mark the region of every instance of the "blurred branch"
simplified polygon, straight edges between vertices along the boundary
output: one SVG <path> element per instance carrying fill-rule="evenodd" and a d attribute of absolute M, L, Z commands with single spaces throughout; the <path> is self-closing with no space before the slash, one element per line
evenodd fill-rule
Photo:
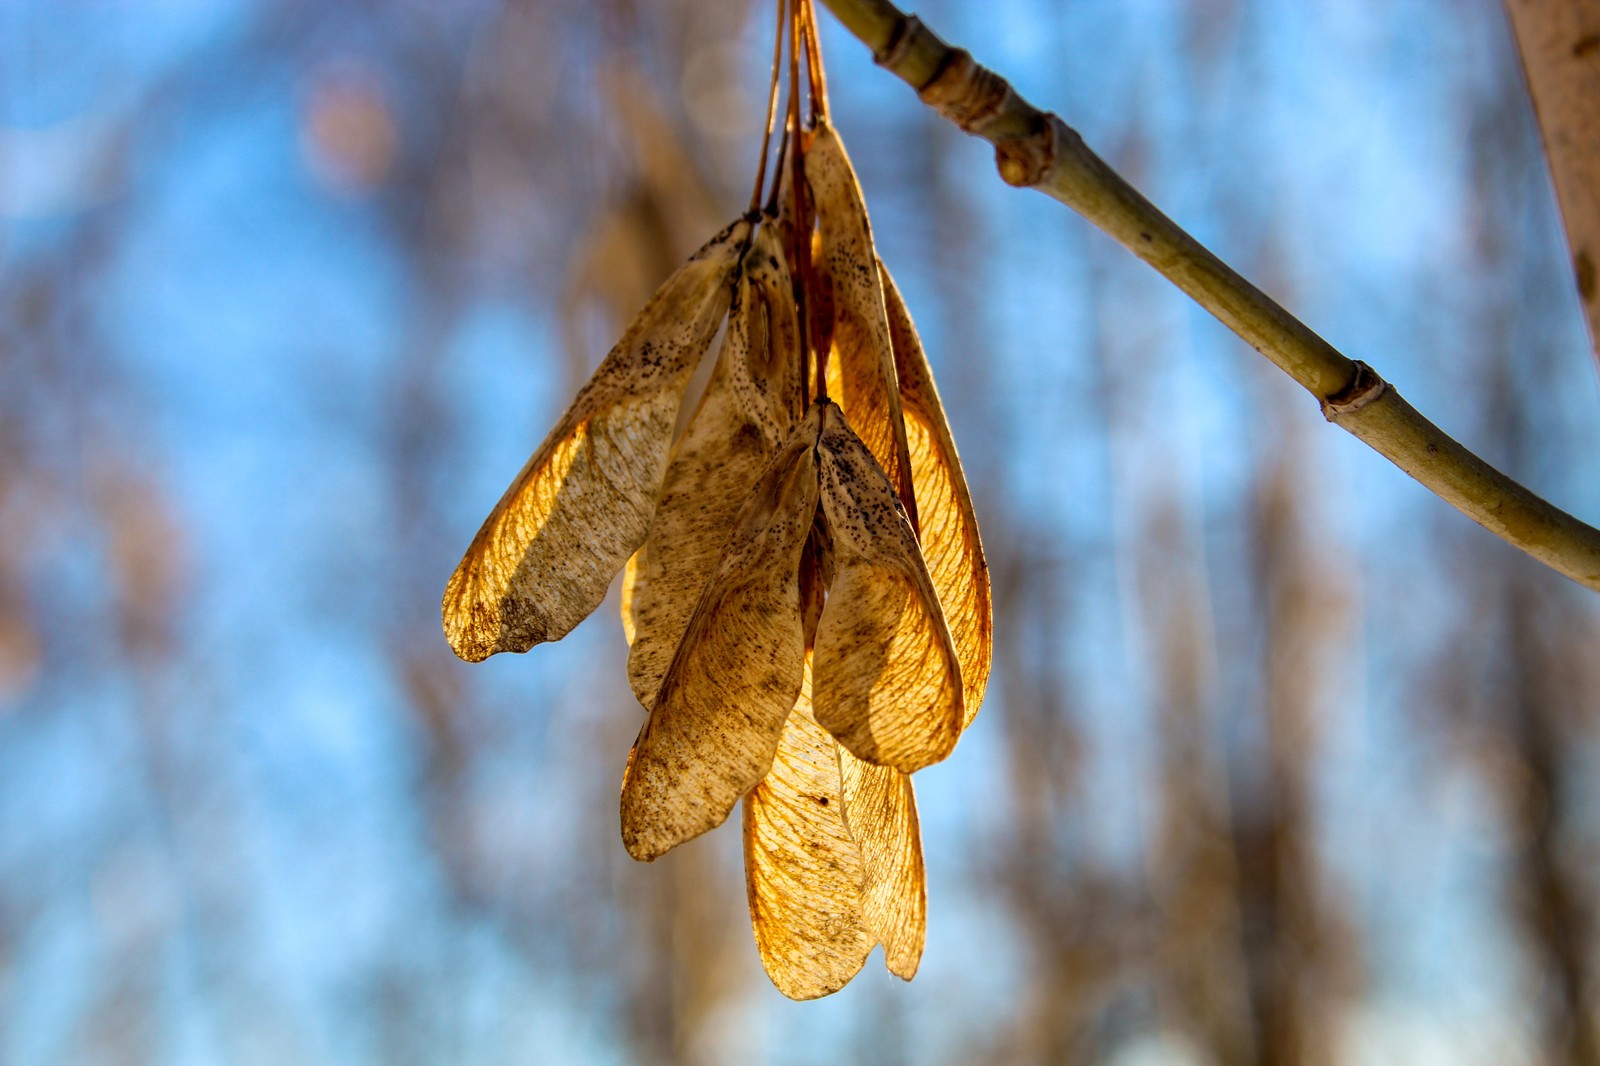
<path fill-rule="evenodd" d="M 920 98 L 962 129 L 994 143 L 1000 176 L 1013 186 L 1034 188 L 1072 207 L 1157 270 L 1316 397 L 1327 419 L 1355 435 L 1453 507 L 1503 540 L 1580 584 L 1600 592 L 1600 532 L 1552 505 L 1482 460 L 1424 418 L 1366 363 L 1352 361 L 1233 270 L 1149 202 L 1087 146 L 1080 135 L 1054 115 L 1039 111 L 1020 97 L 1002 77 L 977 64 L 966 51 L 950 48 L 913 16 L 907 16 L 888 0 L 822 0 L 849 30 L 872 49 L 875 61 L 916 88 Z"/>
<path fill-rule="evenodd" d="M 1581 745 L 1583 729 L 1571 719 L 1582 701 L 1571 657 L 1583 654 L 1580 643 L 1563 637 L 1582 630 L 1581 619 L 1561 598 L 1544 595 L 1528 575 L 1507 572 L 1502 590 L 1506 633 L 1502 645 L 1508 682 L 1502 706 L 1507 758 L 1519 763 L 1520 789 L 1505 798 L 1511 822 L 1513 899 L 1524 943 L 1548 985 L 1541 1018 L 1547 1061 L 1564 1066 L 1593 1066 L 1600 1061 L 1600 1032 L 1592 1009 L 1594 905 L 1581 874 L 1584 864 L 1573 845 L 1577 783 L 1569 753 Z"/>
<path fill-rule="evenodd" d="M 1506 0 L 1505 5 L 1513 26 L 1554 182 L 1568 239 L 1573 273 L 1597 355 L 1600 359 L 1600 209 L 1600 0 Z"/>

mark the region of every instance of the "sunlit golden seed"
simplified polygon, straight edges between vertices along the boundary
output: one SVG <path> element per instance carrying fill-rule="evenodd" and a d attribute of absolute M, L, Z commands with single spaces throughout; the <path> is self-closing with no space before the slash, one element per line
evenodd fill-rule
<path fill-rule="evenodd" d="M 802 126 L 792 79 L 789 140 L 766 214 L 751 213 L 709 243 L 657 291 L 489 516 L 445 590 L 444 626 L 454 649 L 470 661 L 561 637 L 598 605 L 617 570 L 625 566 L 621 601 L 632 689 L 649 712 L 626 762 L 620 800 L 622 837 L 631 856 L 647 861 L 722 823 L 742 798 L 748 900 L 758 951 L 776 987 L 795 999 L 826 995 L 848 982 L 879 943 L 891 972 L 910 980 L 925 947 L 927 892 L 911 772 L 946 757 L 981 701 L 992 659 L 989 579 L 967 488 L 928 364 L 902 299 L 877 257 L 858 180 L 819 102 L 820 58 L 801 32 L 811 17 L 804 2 L 779 10 L 807 55 L 814 100 L 810 126 Z M 680 441 L 670 440 L 687 381 L 724 317 L 726 334 L 709 382 Z"/>
<path fill-rule="evenodd" d="M 721 322 L 730 300 L 730 280 L 749 239 L 751 224 L 742 218 L 710 241 L 660 287 L 524 467 L 484 523 L 447 584 L 442 605 L 444 630 L 457 655 L 472 662 L 502 651 L 525 651 L 537 643 L 561 638 L 599 605 L 612 579 L 644 538 L 653 514 L 677 413 L 688 378 Z"/>

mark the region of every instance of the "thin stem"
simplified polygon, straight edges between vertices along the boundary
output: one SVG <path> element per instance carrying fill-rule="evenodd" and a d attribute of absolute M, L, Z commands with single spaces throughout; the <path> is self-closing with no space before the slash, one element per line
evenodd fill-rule
<path fill-rule="evenodd" d="M 822 0 L 850 32 L 872 49 L 876 62 L 912 85 L 922 100 L 964 130 L 994 143 L 1000 176 L 1013 186 L 1034 188 L 1070 206 L 1144 260 L 1315 396 L 1327 418 L 1372 447 L 1454 508 L 1510 544 L 1584 586 L 1600 591 L 1600 531 L 1567 514 L 1484 462 L 1413 409 L 1370 366 L 1349 359 L 1237 273 L 1156 208 L 1097 155 L 1060 118 L 1030 106 L 1002 77 L 975 63 L 966 51 L 950 48 L 914 16 L 907 16 L 888 0 Z"/>
<path fill-rule="evenodd" d="M 762 193 L 765 185 L 770 145 L 776 119 L 785 25 L 785 0 L 776 0 L 777 15 L 766 118 L 756 179 L 749 206 L 749 213 L 754 214 L 760 206 Z"/>
<path fill-rule="evenodd" d="M 816 365 L 818 385 L 815 395 L 818 402 L 826 399 L 825 362 L 814 350 L 807 293 L 811 283 L 811 243 L 812 221 L 808 208 L 804 170 L 804 131 L 800 113 L 801 84 L 799 59 L 803 45 L 801 0 L 792 0 L 791 17 L 789 118 L 791 183 L 793 218 L 792 242 L 793 282 L 803 357 Z"/>
<path fill-rule="evenodd" d="M 787 163 L 790 138 L 790 123 L 786 115 L 783 135 L 779 141 L 778 155 L 774 167 L 775 175 L 781 176 Z M 775 177 L 770 194 L 764 209 L 764 213 L 775 218 L 779 213 L 782 188 L 781 178 Z"/>
<path fill-rule="evenodd" d="M 810 0 L 796 0 L 801 6 L 801 29 L 807 57 L 807 73 L 810 92 L 810 115 L 813 128 L 827 113 L 826 85 L 821 60 L 814 7 Z M 812 328 L 809 306 L 801 305 L 807 317 L 804 335 L 814 370 L 814 395 L 817 403 L 828 400 L 827 373 L 830 350 L 826 347 L 819 348 L 815 343 L 816 333 Z M 812 225 L 808 198 L 804 195 L 807 188 L 797 177 L 803 170 L 803 138 L 797 135 L 797 159 L 801 159 L 802 165 L 797 167 L 796 194 L 809 209 L 805 212 L 800 263 L 808 288 L 814 283 L 811 249 Z"/>
<path fill-rule="evenodd" d="M 802 0 L 791 0 L 789 11 L 790 50 L 789 55 L 789 117 L 792 135 L 795 139 L 796 147 L 792 164 L 796 169 L 795 176 L 799 177 L 800 152 L 798 148 L 801 131 L 800 114 L 800 100 L 801 84 L 799 62 L 803 47 L 802 36 L 803 17 L 801 7 Z"/>
<path fill-rule="evenodd" d="M 822 62 L 814 0 L 803 0 L 804 24 L 810 91 L 812 125 L 826 118 L 828 111 L 828 104 L 825 73 Z"/>

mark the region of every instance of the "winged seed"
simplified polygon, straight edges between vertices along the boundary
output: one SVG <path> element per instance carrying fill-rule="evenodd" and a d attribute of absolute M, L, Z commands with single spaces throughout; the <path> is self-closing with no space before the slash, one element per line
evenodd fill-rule
<path fill-rule="evenodd" d="M 863 873 L 862 920 L 873 939 L 883 944 L 886 967 L 908 982 L 915 975 L 923 950 L 926 931 L 926 883 L 917 809 L 910 775 L 859 760 L 841 747 L 839 753 L 846 823 L 861 852 Z"/>
<path fill-rule="evenodd" d="M 892 344 L 864 198 L 844 147 L 832 125 L 820 122 L 805 160 L 806 176 L 814 196 L 823 255 L 817 260 L 819 271 L 827 277 L 834 313 L 832 340 L 838 395 L 854 428 L 909 506 L 915 529 L 914 501 Z"/>
<path fill-rule="evenodd" d="M 800 355 L 791 282 L 772 228 L 762 225 L 742 266 L 722 350 L 702 400 L 670 459 L 646 542 L 633 557 L 625 584 L 625 610 L 633 627 L 628 673 L 636 697 L 649 708 L 680 643 L 699 596 L 724 553 L 734 519 L 760 473 L 794 427 L 800 392 Z"/>
<path fill-rule="evenodd" d="M 910 468 L 918 507 L 920 545 L 960 662 L 964 704 L 963 728 L 970 724 L 982 703 L 992 662 L 993 644 L 990 578 L 966 480 L 929 364 L 906 305 L 882 261 L 878 263 L 893 344 L 909 448 Z"/>
<path fill-rule="evenodd" d="M 822 418 L 815 408 L 764 471 L 738 513 L 729 548 L 701 596 L 627 763 L 621 796 L 622 836 L 630 855 L 646 861 L 722 823 L 738 800 L 760 782 L 770 768 L 784 725 L 800 693 L 805 648 L 800 617 L 798 566 L 817 506 L 816 442 Z"/>
<path fill-rule="evenodd" d="M 818 449 L 821 517 L 833 544 L 834 578 L 816 630 L 816 719 L 858 758 L 909 773 L 947 757 L 959 735 L 963 718 L 960 670 L 952 642 L 916 539 L 897 494 L 863 442 L 853 433 L 836 404 L 824 402 L 817 407 L 825 412 Z"/>
<path fill-rule="evenodd" d="M 444 629 L 453 649 L 463 659 L 476 662 L 502 651 L 522 652 L 541 642 L 560 639 L 600 604 L 613 577 L 644 539 L 660 486 L 673 429 L 687 380 L 725 314 L 730 297 L 729 281 L 750 234 L 750 223 L 741 219 L 711 240 L 660 287 L 523 468 L 484 523 L 446 586 L 442 607 Z"/>
<path fill-rule="evenodd" d="M 878 943 L 890 971 L 909 981 L 918 969 L 926 937 L 925 872 L 911 772 L 945 757 L 981 704 L 992 661 L 991 586 L 967 485 L 928 363 L 902 297 L 876 255 L 864 199 L 842 142 L 824 118 L 807 136 L 803 174 L 817 214 L 804 288 L 812 345 L 831 352 L 828 399 L 800 412 L 808 383 L 794 284 L 785 258 L 794 225 L 787 193 L 778 218 L 740 220 L 716 236 L 659 288 L 498 502 L 448 582 L 442 605 L 444 628 L 455 652 L 469 662 L 562 637 L 597 606 L 620 567 L 630 683 L 649 713 L 628 758 L 621 791 L 622 839 L 634 859 L 649 860 L 724 821 L 741 797 L 748 899 L 759 954 L 777 989 L 796 1000 L 825 996 L 849 983 Z M 725 316 L 729 325 L 710 381 L 677 445 L 671 440 L 687 381 Z M 793 192 L 787 167 L 779 188 Z"/>
<path fill-rule="evenodd" d="M 846 825 L 838 745 L 812 716 L 809 668 L 798 701 L 790 715 L 769 774 L 745 798 L 743 810 L 744 859 L 752 925 L 763 965 L 777 988 L 791 999 L 812 999 L 840 989 L 860 970 L 876 941 L 864 924 L 863 906 L 864 874 L 861 851 Z"/>

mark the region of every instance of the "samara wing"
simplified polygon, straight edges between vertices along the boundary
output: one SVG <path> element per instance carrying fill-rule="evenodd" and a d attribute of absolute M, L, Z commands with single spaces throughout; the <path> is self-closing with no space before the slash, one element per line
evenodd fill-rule
<path fill-rule="evenodd" d="M 816 441 L 821 419 L 812 414 L 797 429 L 761 475 L 736 518 L 727 550 L 704 590 L 629 757 L 621 795 L 622 836 L 629 853 L 637 859 L 652 860 L 678 844 L 722 823 L 738 800 L 758 784 L 770 769 L 784 726 L 800 692 L 805 651 L 800 609 L 799 562 L 817 507 Z"/>
<path fill-rule="evenodd" d="M 701 594 L 725 550 L 734 519 L 760 473 L 794 427 L 800 393 L 800 354 L 792 285 L 773 226 L 763 225 L 757 232 L 741 272 L 722 349 L 709 384 L 683 436 L 672 452 L 647 538 L 633 558 L 625 583 L 625 626 L 631 626 L 628 672 L 635 695 L 647 708 L 652 703 Z"/>
<path fill-rule="evenodd" d="M 947 757 L 957 740 L 964 720 L 960 669 L 953 643 L 914 533 L 897 494 L 868 450 L 847 424 L 837 405 L 823 402 L 822 436 L 817 449 L 821 482 L 820 513 L 832 546 L 833 578 L 817 628 L 815 643 L 815 712 L 818 722 L 860 759 L 909 773 Z"/>
<path fill-rule="evenodd" d="M 926 355 L 901 294 L 880 261 L 879 267 L 894 350 L 919 520 L 919 541 L 962 667 L 965 726 L 971 722 L 982 702 L 992 662 L 993 640 L 990 578 L 968 487 Z"/>
<path fill-rule="evenodd" d="M 813 999 L 839 990 L 859 971 L 877 939 L 864 926 L 863 894 L 864 874 L 860 850 L 846 825 L 838 744 L 815 721 L 811 709 L 809 669 L 799 699 L 786 724 L 771 770 L 744 800 L 743 813 L 745 870 L 752 924 L 763 965 L 779 991 L 793 999 Z"/>
<path fill-rule="evenodd" d="M 845 821 L 861 855 L 863 875 L 861 918 L 870 935 L 884 946 L 885 964 L 892 973 L 908 981 L 915 975 L 922 954 L 926 931 L 926 882 L 917 811 L 910 774 L 861 761 L 842 748 L 839 752 Z"/>
<path fill-rule="evenodd" d="M 805 157 L 806 176 L 816 205 L 821 254 L 817 269 L 827 280 L 833 311 L 832 341 L 837 363 L 831 369 L 842 393 L 838 397 L 856 431 L 902 496 L 915 520 L 914 503 L 891 337 L 864 198 L 844 147 L 832 125 L 820 122 Z"/>
<path fill-rule="evenodd" d="M 603 362 L 491 512 L 447 584 L 442 606 L 444 630 L 458 656 L 475 662 L 501 651 L 526 651 L 535 644 L 561 638 L 600 604 L 613 577 L 643 540 L 653 513 L 682 394 L 692 371 L 723 318 L 730 299 L 730 280 L 750 235 L 749 223 L 741 219 L 708 243 L 662 285 Z"/>

